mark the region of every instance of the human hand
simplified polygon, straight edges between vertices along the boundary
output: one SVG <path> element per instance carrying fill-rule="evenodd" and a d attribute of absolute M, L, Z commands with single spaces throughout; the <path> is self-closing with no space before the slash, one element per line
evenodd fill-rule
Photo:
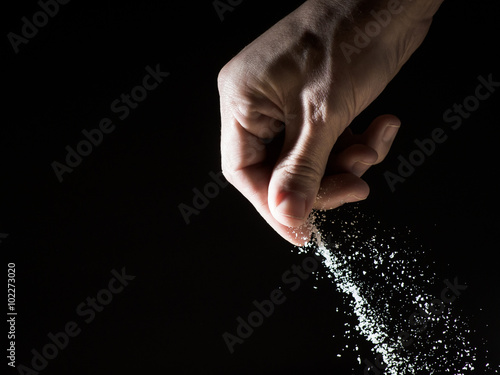
<path fill-rule="evenodd" d="M 310 239 L 310 228 L 304 224 L 312 209 L 331 209 L 345 203 L 367 198 L 369 187 L 360 177 L 368 167 L 383 160 L 389 149 L 400 123 L 394 116 L 384 116 L 376 119 L 363 135 L 355 137 L 346 130 L 351 121 L 379 95 L 423 40 L 440 1 L 403 2 L 394 14 L 385 9 L 391 1 L 367 1 L 309 0 L 246 47 L 221 70 L 218 79 L 221 104 L 222 131 L 221 136 L 222 169 L 225 176 L 255 207 L 271 226 L 287 240 L 300 246 Z M 370 42 L 355 53 L 347 55 L 341 46 L 353 42 L 357 27 L 362 30 L 373 15 L 370 10 L 390 15 L 390 20 Z"/>

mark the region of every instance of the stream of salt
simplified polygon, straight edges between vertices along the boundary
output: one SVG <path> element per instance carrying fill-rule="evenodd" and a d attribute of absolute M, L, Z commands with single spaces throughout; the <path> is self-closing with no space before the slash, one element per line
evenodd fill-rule
<path fill-rule="evenodd" d="M 392 233 L 377 227 L 377 222 L 369 223 L 368 238 L 365 232 L 369 221 L 367 217 L 356 212 L 353 218 L 331 224 L 338 231 L 335 235 L 324 233 L 321 228 L 325 226 L 326 216 L 316 213 L 311 222 L 314 234 L 311 242 L 299 249 L 299 253 L 313 251 L 321 255 L 327 276 L 344 296 L 346 309 L 358 319 L 354 329 L 358 338 L 366 340 L 372 347 L 372 358 L 369 362 L 358 353 L 358 363 L 365 367 L 364 374 L 402 375 L 407 374 L 498 374 L 500 370 L 491 368 L 487 363 L 485 368 L 475 368 L 478 355 L 478 351 L 469 338 L 471 333 L 467 320 L 460 315 L 455 302 L 460 296 L 449 295 L 450 289 L 446 290 L 447 283 L 457 282 L 453 277 L 440 279 L 432 269 L 422 261 L 425 257 L 425 251 L 403 240 L 395 228 Z M 448 293 L 429 293 L 436 286 Z M 372 365 L 377 355 L 384 363 L 376 362 L 378 366 Z M 345 336 L 351 334 L 349 329 Z"/>

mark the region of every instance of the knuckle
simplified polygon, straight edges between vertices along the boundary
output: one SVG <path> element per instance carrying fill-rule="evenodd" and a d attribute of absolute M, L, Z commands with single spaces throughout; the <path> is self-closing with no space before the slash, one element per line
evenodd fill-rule
<path fill-rule="evenodd" d="M 224 177 L 230 184 L 234 185 L 235 178 L 234 177 L 234 172 L 230 170 L 232 169 L 226 168 L 225 169 L 223 165 L 222 172 L 222 173 Z"/>
<path fill-rule="evenodd" d="M 286 175 L 286 180 L 292 180 L 297 182 L 302 181 L 304 182 L 309 181 L 318 181 L 322 176 L 324 172 L 323 168 L 320 163 L 314 160 L 314 158 L 298 157 L 293 157 L 281 165 L 276 168 Z"/>
<path fill-rule="evenodd" d="M 219 92 L 222 91 L 231 80 L 232 74 L 231 61 L 227 63 L 220 69 L 220 70 L 217 77 L 217 83 L 219 91 Z"/>

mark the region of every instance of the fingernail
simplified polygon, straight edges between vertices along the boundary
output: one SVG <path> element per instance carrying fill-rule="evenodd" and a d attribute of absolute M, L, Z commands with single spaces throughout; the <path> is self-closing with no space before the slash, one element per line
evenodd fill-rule
<path fill-rule="evenodd" d="M 393 140 L 395 137 L 399 129 L 399 126 L 395 125 L 387 125 L 382 138 L 384 142 L 388 142 Z"/>
<path fill-rule="evenodd" d="M 294 192 L 285 192 L 281 201 L 277 206 L 276 209 L 279 214 L 292 218 L 301 220 L 305 219 L 306 213 L 306 199 L 305 195 L 300 193 Z"/>
<path fill-rule="evenodd" d="M 352 203 L 364 200 L 368 197 L 360 197 L 356 195 L 352 194 L 349 194 L 344 200 L 345 203 Z"/>

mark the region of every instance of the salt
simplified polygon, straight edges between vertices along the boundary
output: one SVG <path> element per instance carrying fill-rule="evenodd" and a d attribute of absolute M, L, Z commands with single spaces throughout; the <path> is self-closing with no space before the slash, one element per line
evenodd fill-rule
<path fill-rule="evenodd" d="M 474 366 L 477 359 L 477 349 L 470 341 L 469 336 L 471 332 L 466 321 L 455 313 L 452 306 L 436 316 L 429 314 L 424 317 L 422 313 L 429 311 L 436 296 L 426 292 L 426 287 L 438 284 L 437 276 L 426 266 L 420 264 L 419 259 L 423 258 L 423 250 L 404 247 L 397 243 L 399 235 L 389 234 L 366 222 L 370 219 L 365 215 L 355 214 L 363 219 L 336 221 L 332 228 L 343 234 L 332 241 L 332 233 L 326 237 L 321 231 L 322 226 L 326 221 L 326 216 L 317 212 L 312 216 L 310 224 L 313 229 L 313 239 L 305 246 L 298 249 L 299 253 L 304 253 L 312 249 L 322 256 L 327 277 L 335 283 L 336 287 L 345 297 L 345 307 L 358 318 L 355 332 L 371 344 L 373 358 L 380 354 L 385 365 L 384 374 L 393 375 L 413 374 L 417 371 L 425 371 L 431 374 L 441 373 L 466 374 L 477 373 Z M 411 312 L 422 311 L 418 320 L 414 317 L 414 325 L 410 324 Z M 366 235 L 363 228 L 372 228 L 373 233 L 370 238 L 363 240 Z M 412 339 L 411 345 L 401 337 L 402 332 Z M 346 321 L 346 338 L 350 338 L 349 325 Z M 355 344 L 354 351 L 359 353 L 359 347 Z M 487 364 L 483 373 L 492 368 Z M 358 355 L 358 362 L 362 366 L 362 358 Z M 499 373 L 498 368 L 488 374 Z"/>

